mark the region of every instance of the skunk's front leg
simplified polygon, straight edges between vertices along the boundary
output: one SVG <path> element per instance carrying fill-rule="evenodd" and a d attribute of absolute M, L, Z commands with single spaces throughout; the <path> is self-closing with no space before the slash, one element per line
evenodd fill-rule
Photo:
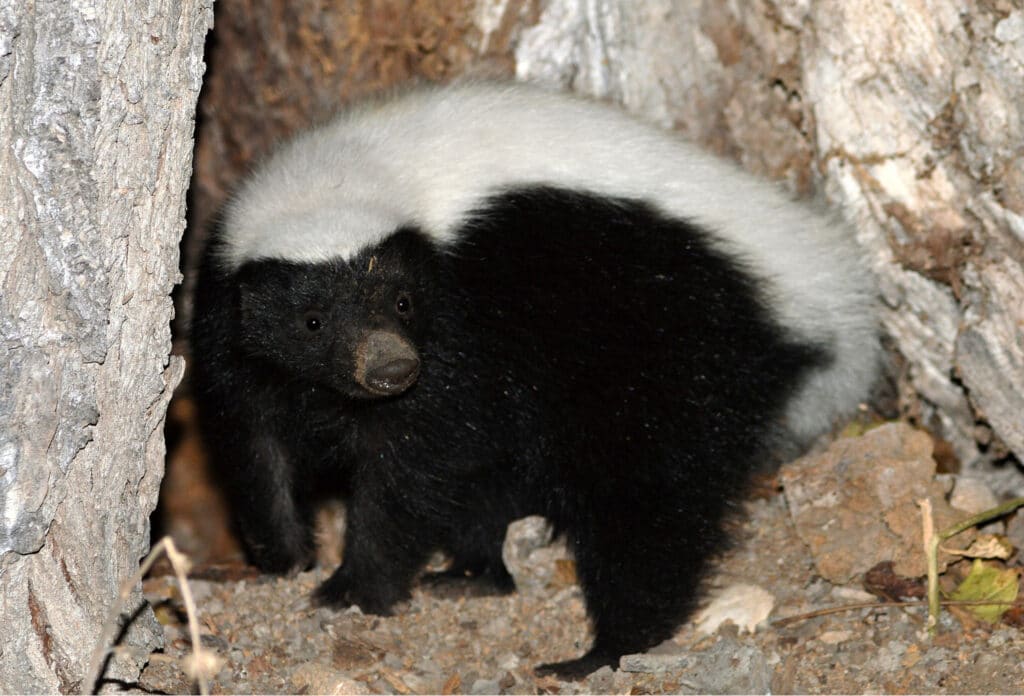
<path fill-rule="evenodd" d="M 357 605 L 364 613 L 390 615 L 396 603 L 408 599 L 414 578 L 426 562 L 430 547 L 430 524 L 412 517 L 402 504 L 402 499 L 387 486 L 360 480 L 354 487 L 353 495 L 348 502 L 343 563 L 328 579 L 315 590 L 314 599 L 318 604 L 338 608 Z"/>

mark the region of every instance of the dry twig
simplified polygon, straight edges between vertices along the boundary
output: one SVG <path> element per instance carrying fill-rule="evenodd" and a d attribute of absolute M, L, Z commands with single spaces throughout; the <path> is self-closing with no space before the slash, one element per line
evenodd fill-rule
<path fill-rule="evenodd" d="M 177 578 L 187 614 L 192 648 L 190 659 L 184 666 L 188 674 L 198 682 L 200 693 L 204 696 L 210 694 L 206 674 L 215 669 L 216 659 L 201 647 L 197 612 L 187 577 L 190 563 L 186 555 L 178 550 L 170 537 L 166 535 L 153 547 L 136 572 L 121 585 L 118 597 L 111 607 L 91 657 L 87 678 L 83 684 L 87 686 L 89 693 L 97 693 L 107 658 L 113 650 L 112 644 L 124 606 L 136 585 L 140 582 L 161 554 L 166 554 Z"/>

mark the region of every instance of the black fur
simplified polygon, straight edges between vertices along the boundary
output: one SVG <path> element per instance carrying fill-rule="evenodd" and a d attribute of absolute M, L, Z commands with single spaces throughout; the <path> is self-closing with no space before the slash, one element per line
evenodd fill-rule
<path fill-rule="evenodd" d="M 194 375 L 208 441 L 232 502 L 239 531 L 253 561 L 267 571 L 281 572 L 311 562 L 313 508 L 325 495 L 345 498 L 348 517 L 343 565 L 317 590 L 318 599 L 335 606 L 358 604 L 365 612 L 386 613 L 404 597 L 430 554 L 439 548 L 454 555 L 455 569 L 483 577 L 504 590 L 512 586 L 500 552 L 508 522 L 529 514 L 544 514 L 569 541 L 596 635 L 591 650 L 581 659 L 547 667 L 561 674 L 576 677 L 668 638 L 692 608 L 701 571 L 721 539 L 721 518 L 751 472 L 766 455 L 777 422 L 806 372 L 828 359 L 818 347 L 796 343 L 777 324 L 744 265 L 711 246 L 706 232 L 636 201 L 607 199 L 550 187 L 522 188 L 494 197 L 459 231 L 457 244 L 442 251 L 414 229 L 402 229 L 348 263 L 296 264 L 274 260 L 249 261 L 235 275 L 218 269 L 215 238 L 201 270 L 193 331 Z M 421 363 L 417 383 L 398 395 L 373 398 L 352 381 L 352 350 L 366 329 L 394 330 L 416 347 Z M 393 303 L 402 292 L 411 297 L 413 312 L 399 315 Z M 323 324 L 311 334 L 303 323 L 312 310 Z"/>

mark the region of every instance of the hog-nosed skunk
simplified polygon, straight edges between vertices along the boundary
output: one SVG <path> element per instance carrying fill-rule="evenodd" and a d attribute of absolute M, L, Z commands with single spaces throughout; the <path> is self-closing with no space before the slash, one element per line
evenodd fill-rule
<path fill-rule="evenodd" d="M 451 574 L 474 576 L 505 592 L 514 587 L 500 555 L 507 524 L 529 514 L 545 515 L 570 544 L 596 637 L 584 657 L 542 668 L 573 678 L 669 638 L 693 607 L 700 574 L 720 540 L 723 515 L 751 472 L 780 444 L 806 444 L 865 399 L 879 365 L 872 284 L 843 223 L 673 136 L 599 103 L 520 85 L 473 84 L 422 90 L 348 110 L 335 120 L 295 138 L 256 170 L 232 200 L 202 259 L 192 332 L 193 376 L 207 438 L 249 557 L 262 569 L 279 573 L 311 562 L 314 508 L 325 498 L 342 497 L 348 509 L 343 563 L 316 593 L 321 602 L 383 614 L 404 597 L 434 550 L 452 555 Z"/>

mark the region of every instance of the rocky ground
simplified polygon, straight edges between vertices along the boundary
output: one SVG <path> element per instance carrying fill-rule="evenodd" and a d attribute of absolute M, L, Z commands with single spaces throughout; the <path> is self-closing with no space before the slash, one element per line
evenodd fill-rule
<path fill-rule="evenodd" d="M 513 525 L 505 555 L 520 591 L 508 596 L 474 596 L 451 586 L 415 589 L 412 600 L 391 617 L 365 616 L 356 609 L 340 612 L 310 607 L 307 595 L 328 573 L 327 568 L 288 578 L 260 577 L 250 570 L 197 568 L 190 583 L 197 600 L 203 647 L 219 658 L 210 689 L 217 693 L 799 693 L 1024 693 L 1024 637 L 1016 609 L 993 625 L 973 618 L 965 610 L 945 611 L 934 638 L 925 629 L 925 610 L 919 606 L 863 606 L 811 618 L 803 615 L 833 606 L 875 604 L 881 600 L 864 591 L 864 564 L 900 557 L 902 545 L 919 546 L 919 538 L 899 539 L 899 509 L 919 520 L 919 508 L 890 495 L 894 486 L 915 495 L 925 491 L 945 500 L 956 498 L 955 481 L 923 467 L 919 481 L 893 480 L 892 475 L 916 468 L 906 462 L 930 460 L 930 451 L 917 451 L 907 428 L 890 429 L 783 471 L 778 481 L 792 481 L 786 494 L 776 492 L 747 502 L 734 525 L 737 544 L 720 557 L 704 591 L 709 598 L 735 585 L 756 586 L 740 599 L 741 613 L 707 635 L 690 622 L 671 640 L 642 656 L 626 656 L 617 671 L 605 668 L 576 684 L 532 675 L 532 664 L 578 656 L 589 644 L 585 613 L 571 562 L 560 544 L 545 546 L 545 527 L 537 518 Z M 196 688 L 181 666 L 191 650 L 177 583 L 169 574 L 148 578 L 144 587 L 166 631 L 166 651 L 153 656 L 140 685 L 152 693 L 180 693 Z M 813 493 L 817 475 L 852 494 L 845 499 Z M 823 523 L 821 509 L 837 501 L 864 514 L 852 518 L 837 512 Z M 946 569 L 944 583 L 950 589 L 969 563 L 963 560 Z M 880 521 L 893 538 L 887 542 L 868 527 Z M 823 526 L 837 529 L 825 544 L 814 531 Z M 1019 569 L 1019 552 L 1000 564 L 1002 568 Z M 897 560 L 897 568 L 914 568 L 915 558 Z M 1021 523 L 1011 522 L 1008 535 L 1020 534 Z M 910 595 L 921 584 L 904 579 Z M 858 460 L 868 474 L 856 474 Z"/>

